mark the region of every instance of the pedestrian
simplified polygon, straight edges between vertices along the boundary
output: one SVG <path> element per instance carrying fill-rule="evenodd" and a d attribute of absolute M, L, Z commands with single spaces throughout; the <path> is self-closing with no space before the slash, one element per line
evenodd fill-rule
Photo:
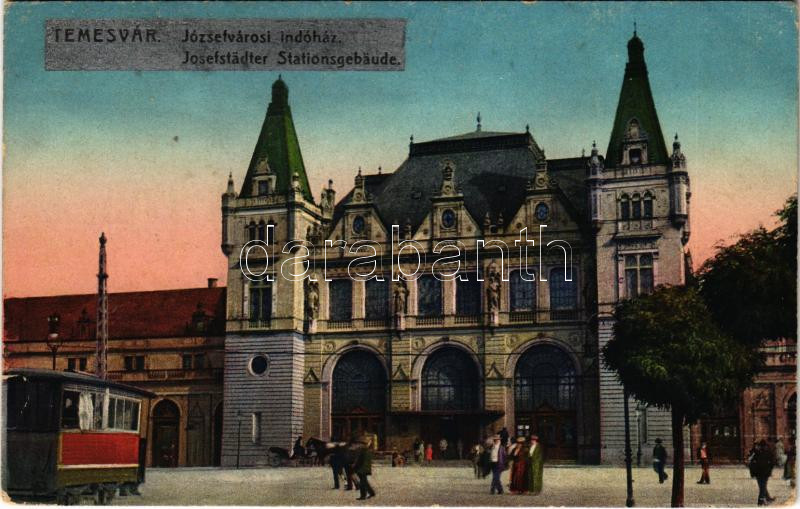
<path fill-rule="evenodd" d="M 412 450 L 413 450 L 414 459 L 416 463 L 420 463 L 422 462 L 422 458 L 419 453 L 420 440 L 417 436 L 414 441 Z"/>
<path fill-rule="evenodd" d="M 460 459 L 464 459 L 463 456 L 463 442 L 461 438 L 459 438 L 457 442 L 457 446 L 458 458 Z"/>
<path fill-rule="evenodd" d="M 538 436 L 534 434 L 531 437 L 531 444 L 529 450 L 528 485 L 528 491 L 534 495 L 538 495 L 541 491 L 543 487 L 543 459 L 544 457 L 542 445 L 539 443 Z"/>
<path fill-rule="evenodd" d="M 659 479 L 659 483 L 663 484 L 666 479 L 668 479 L 668 475 L 665 471 L 667 455 L 666 449 L 663 446 L 660 438 L 656 438 L 655 443 L 656 444 L 653 450 L 653 469 L 658 475 Z"/>
<path fill-rule="evenodd" d="M 505 468 L 506 458 L 506 451 L 505 447 L 501 445 L 501 440 L 499 435 L 494 435 L 493 440 L 493 444 L 490 453 L 490 459 L 492 475 L 490 494 L 503 494 L 503 489 L 501 481 L 501 474 Z"/>
<path fill-rule="evenodd" d="M 473 447 L 472 452 L 472 457 L 474 474 L 476 479 L 483 477 L 483 471 L 481 462 L 483 454 L 483 446 L 479 443 Z"/>
<path fill-rule="evenodd" d="M 334 480 L 334 489 L 340 489 L 340 479 L 344 465 L 344 443 L 332 443 L 333 450 L 330 456 L 329 462 L 332 472 Z"/>
<path fill-rule="evenodd" d="M 300 435 L 295 442 L 293 448 L 293 458 L 301 458 L 305 457 L 305 449 L 302 444 L 302 435 Z"/>
<path fill-rule="evenodd" d="M 529 448 L 526 446 L 524 437 L 518 437 L 515 444 L 509 452 L 509 460 L 514 462 L 510 468 L 510 492 L 517 494 L 524 494 L 528 489 L 528 458 Z"/>
<path fill-rule="evenodd" d="M 700 461 L 702 469 L 702 474 L 700 479 L 696 484 L 710 484 L 709 468 L 710 460 L 707 448 L 707 445 L 705 441 L 703 441 L 697 451 L 697 456 Z"/>
<path fill-rule="evenodd" d="M 343 456 L 343 467 L 344 467 L 346 483 L 345 490 L 352 490 L 354 486 L 357 490 L 359 486 L 355 477 L 354 464 L 357 457 L 359 445 L 355 439 L 351 439 L 349 446 L 344 449 Z"/>
<path fill-rule="evenodd" d="M 784 466 L 787 458 L 781 437 L 777 437 L 775 440 L 775 450 L 776 466 L 780 467 Z"/>
<path fill-rule="evenodd" d="M 501 444 L 505 447 L 509 446 L 509 433 L 506 427 L 503 427 L 500 433 Z"/>
<path fill-rule="evenodd" d="M 769 495 L 767 484 L 775 464 L 774 454 L 769 447 L 766 441 L 762 439 L 756 446 L 756 450 L 750 465 L 750 468 L 757 481 L 759 490 L 757 503 L 759 506 L 766 505 L 775 499 Z"/>
<path fill-rule="evenodd" d="M 425 458 L 425 444 L 421 439 L 417 447 L 416 453 L 418 460 L 418 464 L 422 465 Z"/>
<path fill-rule="evenodd" d="M 796 451 L 794 444 L 790 439 L 789 445 L 786 451 L 786 461 L 784 465 L 783 479 L 790 481 L 791 486 L 794 486 L 795 480 L 795 473 Z"/>
<path fill-rule="evenodd" d="M 354 467 L 355 473 L 357 474 L 359 481 L 360 497 L 356 500 L 365 500 L 374 497 L 375 493 L 368 480 L 368 476 L 371 475 L 371 469 L 373 454 L 371 447 L 372 438 L 368 436 L 363 439 L 363 447 L 360 448 Z"/>
<path fill-rule="evenodd" d="M 445 459 L 446 457 L 446 453 L 448 446 L 448 441 L 443 437 L 439 442 L 440 455 L 440 459 Z"/>
<path fill-rule="evenodd" d="M 425 458 L 426 462 L 429 466 L 432 461 L 433 457 L 433 451 L 432 444 L 428 443 L 425 452 Z"/>

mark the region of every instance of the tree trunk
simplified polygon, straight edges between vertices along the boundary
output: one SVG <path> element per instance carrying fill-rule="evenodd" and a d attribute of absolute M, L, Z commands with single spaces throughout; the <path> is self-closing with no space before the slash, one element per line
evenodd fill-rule
<path fill-rule="evenodd" d="M 684 458 L 683 435 L 683 425 L 684 417 L 681 411 L 674 409 L 672 411 L 672 430 L 673 452 L 673 477 L 671 503 L 671 507 L 684 507 Z"/>

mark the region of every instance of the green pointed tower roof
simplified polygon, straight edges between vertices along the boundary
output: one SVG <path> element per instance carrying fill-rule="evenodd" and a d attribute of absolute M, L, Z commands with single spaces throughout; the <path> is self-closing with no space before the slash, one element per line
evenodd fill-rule
<path fill-rule="evenodd" d="M 258 165 L 262 160 L 266 160 L 271 170 L 276 176 L 275 191 L 281 194 L 287 193 L 291 187 L 293 173 L 298 173 L 301 192 L 306 200 L 313 201 L 293 120 L 288 100 L 288 88 L 280 76 L 272 85 L 272 96 L 261 131 L 252 156 L 240 195 L 246 197 L 253 195 L 252 179 Z"/>
<path fill-rule="evenodd" d="M 610 168 L 618 165 L 622 158 L 621 148 L 629 122 L 635 118 L 638 122 L 641 130 L 648 134 L 648 163 L 653 164 L 668 164 L 668 156 L 649 83 L 648 74 L 644 57 L 644 46 L 634 30 L 634 34 L 628 43 L 628 59 L 613 126 L 605 159 L 606 163 Z"/>

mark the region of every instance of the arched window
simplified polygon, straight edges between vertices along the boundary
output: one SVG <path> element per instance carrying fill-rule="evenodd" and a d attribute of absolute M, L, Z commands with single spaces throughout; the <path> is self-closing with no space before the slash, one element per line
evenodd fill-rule
<path fill-rule="evenodd" d="M 422 410 L 468 410 L 478 408 L 478 386 L 479 374 L 474 363 L 467 353 L 453 347 L 444 347 L 434 352 L 428 359 L 425 364 L 422 375 Z"/>
<path fill-rule="evenodd" d="M 572 319 L 576 317 L 576 312 L 578 305 L 578 300 L 577 273 L 573 267 L 567 267 L 566 276 L 564 267 L 552 268 L 549 275 L 550 304 L 551 314 L 551 320 L 557 320 Z"/>
<path fill-rule="evenodd" d="M 645 193 L 643 202 L 644 206 L 644 210 L 643 215 L 645 219 L 653 219 L 653 195 L 649 191 Z"/>
<path fill-rule="evenodd" d="M 529 281 L 522 279 L 523 270 L 517 270 L 510 273 L 510 309 L 512 312 L 519 311 L 534 311 L 536 308 L 536 284 L 535 280 Z M 529 278 L 535 278 L 535 276 L 525 276 Z"/>
<path fill-rule="evenodd" d="M 258 224 L 257 231 L 257 239 L 263 241 L 267 240 L 266 239 L 265 232 L 265 227 L 266 227 L 265 223 L 262 219 Z"/>
<path fill-rule="evenodd" d="M 252 241 L 257 239 L 257 236 L 256 225 L 254 221 L 251 221 L 247 227 L 248 241 Z"/>
<path fill-rule="evenodd" d="M 634 194 L 632 200 L 632 218 L 636 220 L 637 219 L 641 219 L 641 200 L 639 194 Z"/>
<path fill-rule="evenodd" d="M 530 348 L 522 355 L 517 363 L 514 380 L 515 394 L 515 411 L 519 412 L 536 411 L 545 406 L 553 410 L 574 410 L 576 405 L 576 374 L 573 362 L 567 354 L 560 348 L 550 345 L 538 345 Z"/>
<path fill-rule="evenodd" d="M 369 414 L 382 414 L 385 410 L 386 402 L 386 373 L 378 358 L 372 353 L 362 350 L 353 350 L 343 355 L 337 362 L 333 374 L 332 414 L 364 413 Z"/>
<path fill-rule="evenodd" d="M 620 200 L 620 214 L 621 220 L 630 220 L 630 202 L 629 198 L 627 194 L 623 194 Z"/>

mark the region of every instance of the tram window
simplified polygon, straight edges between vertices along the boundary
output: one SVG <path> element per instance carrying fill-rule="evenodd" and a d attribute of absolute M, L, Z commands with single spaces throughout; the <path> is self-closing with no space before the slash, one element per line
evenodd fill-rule
<path fill-rule="evenodd" d="M 61 427 L 67 429 L 79 428 L 79 413 L 78 409 L 79 405 L 79 393 L 76 391 L 67 391 L 63 391 L 62 402 Z"/>
<path fill-rule="evenodd" d="M 56 426 L 56 409 L 57 403 L 54 402 L 55 386 L 49 381 L 35 381 L 29 382 L 17 381 L 9 385 L 8 396 L 8 428 L 12 429 L 41 431 L 52 429 Z"/>
<path fill-rule="evenodd" d="M 112 429 L 134 431 L 138 430 L 139 412 L 139 402 L 126 399 L 111 397 L 109 403 L 108 427 Z"/>
<path fill-rule="evenodd" d="M 79 426 L 81 430 L 97 430 L 103 428 L 103 403 L 104 395 L 99 393 L 82 392 L 79 397 L 78 410 Z"/>

